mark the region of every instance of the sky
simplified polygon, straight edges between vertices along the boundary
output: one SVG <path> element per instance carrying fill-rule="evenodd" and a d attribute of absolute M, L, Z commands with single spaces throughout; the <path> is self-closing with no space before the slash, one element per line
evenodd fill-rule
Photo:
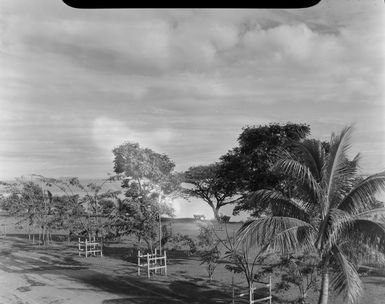
<path fill-rule="evenodd" d="M 24 175 L 39 174 L 52 177 L 73 176 L 84 178 L 102 178 L 113 171 L 113 148 L 126 141 L 136 142 L 157 152 L 166 154 L 176 163 L 176 170 L 181 171 L 191 166 L 211 163 L 237 145 L 237 138 L 246 125 L 293 122 L 310 124 L 313 138 L 328 140 L 332 132 L 338 132 L 346 125 L 354 124 L 351 154 L 362 153 L 361 167 L 364 174 L 374 173 L 385 169 L 385 102 L 384 98 L 385 54 L 385 8 L 382 0 L 323 0 L 315 7 L 293 10 L 213 10 L 80 10 L 69 7 L 59 0 L 1 0 L 0 7 L 0 179 L 5 180 Z M 210 214 L 210 209 L 202 203 L 176 202 L 177 215 L 183 216 L 201 212 Z"/>

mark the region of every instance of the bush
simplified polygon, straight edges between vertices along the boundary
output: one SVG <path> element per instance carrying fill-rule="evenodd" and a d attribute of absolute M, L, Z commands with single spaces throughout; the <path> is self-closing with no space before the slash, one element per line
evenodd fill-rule
<path fill-rule="evenodd" d="M 197 251 L 196 244 L 194 240 L 189 236 L 187 235 L 183 235 L 179 233 L 178 233 L 173 236 L 169 238 L 168 243 L 172 248 L 172 249 L 181 250 L 183 246 L 184 248 L 186 245 L 189 249 L 189 252 L 186 254 L 194 253 Z"/>
<path fill-rule="evenodd" d="M 231 217 L 230 216 L 222 215 L 219 217 L 219 222 L 224 223 L 229 223 Z"/>

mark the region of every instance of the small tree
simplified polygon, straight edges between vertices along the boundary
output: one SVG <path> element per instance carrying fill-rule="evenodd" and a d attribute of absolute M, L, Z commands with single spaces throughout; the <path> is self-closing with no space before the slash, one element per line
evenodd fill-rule
<path fill-rule="evenodd" d="M 242 273 L 245 277 L 250 295 L 254 292 L 253 287 L 254 282 L 258 281 L 266 275 L 266 274 L 271 272 L 271 267 L 264 268 L 266 259 L 271 255 L 265 252 L 266 247 L 262 243 L 260 247 L 256 246 L 252 248 L 242 243 L 237 241 L 238 236 L 235 232 L 231 237 L 228 232 L 227 223 L 225 223 L 226 238 L 222 239 L 213 231 L 219 243 L 221 243 L 226 250 L 224 258 L 226 262 L 225 268 L 232 273 L 232 282 L 234 282 L 234 274 Z M 234 284 L 232 284 L 233 294 L 233 303 L 234 301 Z"/>
<path fill-rule="evenodd" d="M 201 248 L 200 256 L 201 260 L 201 264 L 207 264 L 206 268 L 208 273 L 209 281 L 211 282 L 220 257 L 220 252 L 218 248 L 219 242 L 216 237 L 213 230 L 210 226 L 200 226 L 200 232 L 198 236 L 199 243 L 198 244 Z"/>
<path fill-rule="evenodd" d="M 92 183 L 84 185 L 76 177 L 62 178 L 61 179 L 49 178 L 39 175 L 34 175 L 39 179 L 48 187 L 60 191 L 63 195 L 54 197 L 56 214 L 56 224 L 61 223 L 61 228 L 68 229 L 68 241 L 72 232 L 82 233 L 86 233 L 89 237 L 93 234 L 98 237 L 99 232 L 103 230 L 104 224 L 101 219 L 107 216 L 106 212 L 110 212 L 120 191 L 113 191 L 109 189 L 104 192 L 103 187 L 107 182 L 114 181 L 115 177 L 113 176 L 103 180 L 100 184 Z"/>
<path fill-rule="evenodd" d="M 17 224 L 27 223 L 30 229 L 35 226 L 39 226 L 39 243 L 42 236 L 42 242 L 46 244 L 46 240 L 49 239 L 50 225 L 53 223 L 52 218 L 52 212 L 53 208 L 52 203 L 52 194 L 48 191 L 43 190 L 41 186 L 31 181 L 27 182 L 19 180 L 17 185 L 14 185 L 9 189 L 10 193 L 9 197 L 4 198 L 2 208 L 8 211 L 10 215 L 14 216 L 20 219 Z"/>
<path fill-rule="evenodd" d="M 309 291 L 314 290 L 318 290 L 318 282 L 319 284 L 318 275 L 318 266 L 320 261 L 317 256 L 311 255 L 302 255 L 298 256 L 291 255 L 281 258 L 281 262 L 277 265 L 283 272 L 281 276 L 281 282 L 276 285 L 277 290 L 287 290 L 292 285 L 298 288 L 299 294 L 299 304 L 305 304 L 307 297 Z"/>
<path fill-rule="evenodd" d="M 210 283 L 211 282 L 220 257 L 220 253 L 218 247 L 214 246 L 208 250 L 203 251 L 200 255 L 201 259 L 201 264 L 207 264 L 206 268 L 208 273 L 209 279 Z"/>

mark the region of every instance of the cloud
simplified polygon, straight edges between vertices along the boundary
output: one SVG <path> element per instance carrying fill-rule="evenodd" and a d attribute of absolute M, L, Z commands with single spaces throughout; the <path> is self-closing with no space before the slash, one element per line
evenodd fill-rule
<path fill-rule="evenodd" d="M 358 147 L 374 146 L 369 152 L 372 160 L 384 154 L 374 138 L 368 144 L 362 139 L 382 125 L 384 112 L 383 89 L 385 53 L 384 48 L 384 10 L 376 3 L 323 0 L 319 6 L 305 10 L 156 10 L 94 11 L 74 10 L 57 1 L 16 2 L 8 0 L 4 2 L 0 16 L 1 69 L 0 74 L 0 125 L 3 131 L 0 135 L 0 153 L 1 165 L 7 166 L 6 176 L 29 170 L 39 170 L 39 164 L 49 173 L 102 174 L 112 169 L 112 148 L 126 140 L 136 141 L 157 151 L 170 155 L 181 169 L 191 165 L 212 162 L 236 144 L 236 139 L 244 125 L 280 121 L 306 122 L 311 125 L 314 137 L 328 137 L 331 131 L 338 131 L 342 126 L 357 120 L 359 135 L 356 140 Z M 376 169 L 375 160 L 367 163 L 370 170 Z"/>
<path fill-rule="evenodd" d="M 143 147 L 147 147 L 153 149 L 158 152 L 162 147 L 167 145 L 174 140 L 175 134 L 173 130 L 165 128 L 158 128 L 155 126 L 151 126 L 151 128 L 138 130 L 131 128 L 124 122 L 106 117 L 98 117 L 93 121 L 92 128 L 92 138 L 97 147 L 110 156 L 112 149 L 126 142 L 137 142 Z"/>

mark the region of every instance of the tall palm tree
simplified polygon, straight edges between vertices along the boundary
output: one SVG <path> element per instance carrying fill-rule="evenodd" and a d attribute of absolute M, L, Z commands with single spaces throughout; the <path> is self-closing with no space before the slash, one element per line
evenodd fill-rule
<path fill-rule="evenodd" d="M 353 303 L 357 302 L 362 292 L 362 285 L 355 266 L 351 259 L 354 252 L 345 250 L 353 243 L 377 252 L 385 253 L 385 221 L 378 215 L 385 214 L 385 208 L 379 208 L 374 195 L 379 190 L 385 190 L 385 171 L 363 178 L 358 174 L 359 154 L 352 160 L 348 160 L 347 153 L 350 147 L 351 127 L 346 127 L 338 136 L 332 135 L 327 153 L 321 143 L 315 140 L 309 140 L 299 144 L 295 144 L 296 155 L 285 153 L 273 168 L 288 177 L 288 181 L 295 181 L 291 191 L 284 193 L 273 190 L 261 190 L 254 193 L 249 197 L 249 203 L 270 204 L 271 215 L 246 223 L 240 230 L 240 241 L 246 242 L 251 246 L 255 244 L 262 245 L 266 244 L 270 250 L 284 254 L 290 252 L 302 253 L 309 250 L 318 253 L 321 263 L 322 277 L 319 304 L 326 304 L 328 300 L 328 291 L 330 287 L 339 294 L 344 294 L 347 303 Z"/>

